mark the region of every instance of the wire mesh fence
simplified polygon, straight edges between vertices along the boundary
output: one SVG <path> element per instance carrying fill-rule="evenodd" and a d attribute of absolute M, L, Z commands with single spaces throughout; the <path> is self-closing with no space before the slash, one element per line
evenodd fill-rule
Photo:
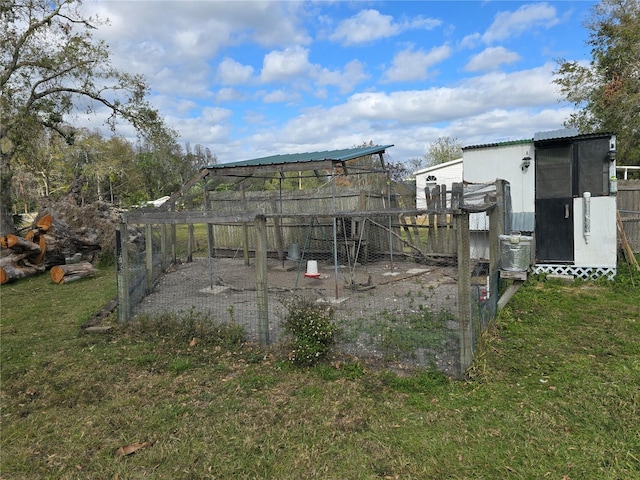
<path fill-rule="evenodd" d="M 249 340 L 272 344 L 285 341 L 281 325 L 293 300 L 304 299 L 326 306 L 339 328 L 338 349 L 362 360 L 402 368 L 431 367 L 457 376 L 468 366 L 470 352 L 495 311 L 498 275 L 490 266 L 491 258 L 471 258 L 468 229 L 469 213 L 451 207 L 455 194 L 447 191 L 439 209 L 421 212 L 389 208 L 389 197 L 360 194 L 329 198 L 344 210 L 313 214 L 304 197 L 298 203 L 288 199 L 279 206 L 279 197 L 253 199 L 252 214 L 245 213 L 248 203 L 227 194 L 215 202 L 214 212 L 137 212 L 129 214 L 119 230 L 119 275 L 120 315 L 122 320 L 167 313 L 203 316 L 213 322 L 242 324 Z M 255 215 L 258 203 L 263 213 Z"/>

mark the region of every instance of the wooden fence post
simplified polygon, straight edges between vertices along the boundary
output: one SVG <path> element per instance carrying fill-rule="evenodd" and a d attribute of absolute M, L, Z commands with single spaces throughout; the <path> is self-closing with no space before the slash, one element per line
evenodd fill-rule
<path fill-rule="evenodd" d="M 154 282 L 153 261 L 153 234 L 152 225 L 148 222 L 145 226 L 145 253 L 146 275 L 146 293 L 147 295 L 151 293 L 153 289 Z"/>
<path fill-rule="evenodd" d="M 496 183 L 496 206 L 492 208 L 488 211 L 489 221 L 489 261 L 490 301 L 490 310 L 491 318 L 494 319 L 497 312 L 498 299 L 500 258 L 501 252 L 499 240 L 499 236 L 504 233 L 505 225 L 505 197 L 504 193 L 505 185 L 505 181 L 497 178 Z"/>
<path fill-rule="evenodd" d="M 256 249 L 255 258 L 257 298 L 258 322 L 258 330 L 259 340 L 262 345 L 267 345 L 270 343 L 269 334 L 268 293 L 267 248 L 267 236 L 266 217 L 263 215 L 257 215 L 255 219 L 256 237 Z"/>
<path fill-rule="evenodd" d="M 129 320 L 130 311 L 129 284 L 129 272 L 128 249 L 128 226 L 125 220 L 120 222 L 116 231 L 116 245 L 117 277 L 118 299 L 118 318 L 121 323 Z"/>
<path fill-rule="evenodd" d="M 189 223 L 188 226 L 188 231 L 187 254 L 187 262 L 193 262 L 194 239 L 194 230 L 195 228 L 193 223 Z"/>
<path fill-rule="evenodd" d="M 169 264 L 167 259 L 168 255 L 167 243 L 168 243 L 167 225 L 163 223 L 161 226 L 161 251 L 162 267 L 162 271 L 164 271 L 168 268 Z"/>
<path fill-rule="evenodd" d="M 471 311 L 471 277 L 470 254 L 470 244 L 469 211 L 465 211 L 455 215 L 456 221 L 457 243 L 458 247 L 457 252 L 458 280 L 458 313 L 460 344 L 460 370 L 462 375 L 466 371 L 473 361 L 473 327 Z"/>

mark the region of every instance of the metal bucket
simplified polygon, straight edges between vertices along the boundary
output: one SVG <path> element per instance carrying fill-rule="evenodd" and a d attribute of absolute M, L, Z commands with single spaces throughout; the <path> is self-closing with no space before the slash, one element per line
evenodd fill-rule
<path fill-rule="evenodd" d="M 499 235 L 501 258 L 500 256 L 501 269 L 509 271 L 527 271 L 531 263 L 531 249 L 532 237 L 520 235 L 520 232 L 513 232 L 509 235 Z"/>

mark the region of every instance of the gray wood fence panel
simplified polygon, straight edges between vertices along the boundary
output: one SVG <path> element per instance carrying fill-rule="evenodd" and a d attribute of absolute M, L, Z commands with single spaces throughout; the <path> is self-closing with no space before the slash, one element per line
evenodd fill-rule
<path fill-rule="evenodd" d="M 620 212 L 627 239 L 634 252 L 640 252 L 640 180 L 618 180 L 617 208 Z"/>

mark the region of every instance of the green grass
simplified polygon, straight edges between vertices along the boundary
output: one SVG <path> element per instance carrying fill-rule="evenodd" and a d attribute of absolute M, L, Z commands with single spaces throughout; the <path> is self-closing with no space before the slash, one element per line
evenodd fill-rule
<path fill-rule="evenodd" d="M 1 286 L 1 389 L 2 425 L 0 479 L 227 479 L 396 479 L 640 479 L 640 278 L 614 283 L 580 283 L 570 286 L 532 281 L 519 290 L 484 341 L 467 380 L 451 380 L 432 370 L 403 375 L 370 369 L 354 360 L 334 358 L 309 370 L 293 367 L 279 352 L 241 343 L 236 326 L 211 327 L 194 315 L 181 320 L 168 316 L 122 326 L 109 319 L 113 332 L 105 335 L 83 335 L 78 327 L 115 294 L 114 270 L 101 270 L 96 277 L 66 285 L 53 285 L 46 275 Z M 118 447 L 147 440 L 153 444 L 129 456 L 115 456 Z"/>

